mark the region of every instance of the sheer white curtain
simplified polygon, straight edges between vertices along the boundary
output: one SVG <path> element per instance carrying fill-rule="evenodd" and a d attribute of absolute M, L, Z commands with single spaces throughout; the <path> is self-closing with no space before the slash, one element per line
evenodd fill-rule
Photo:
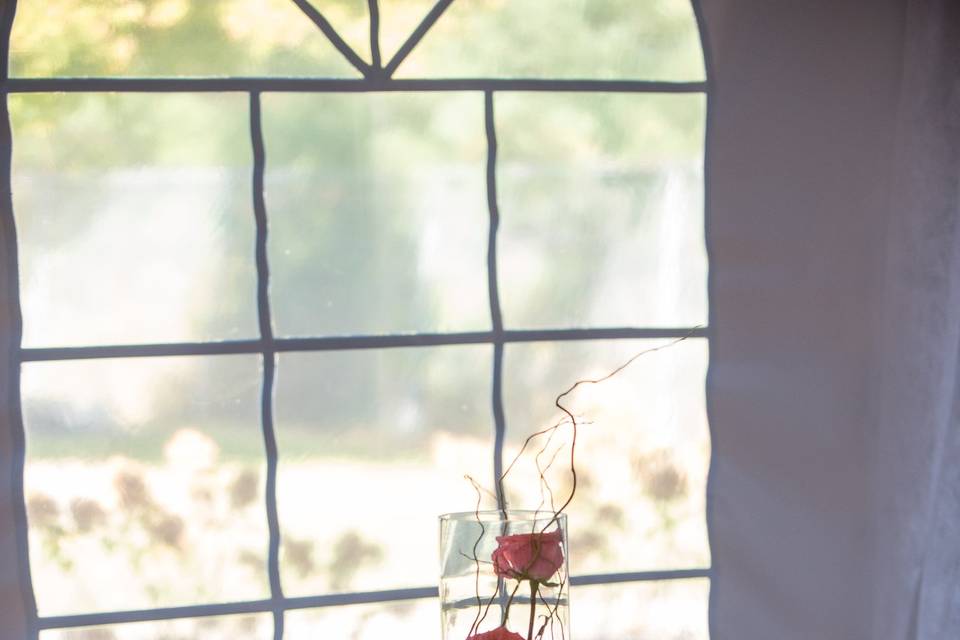
<path fill-rule="evenodd" d="M 897 134 L 897 145 L 884 274 L 882 343 L 879 353 L 876 529 L 877 602 L 873 637 L 926 640 L 960 637 L 960 378 L 958 368 L 960 357 L 960 4 L 954 0 L 911 0 L 906 15 L 906 37 Z"/>
<path fill-rule="evenodd" d="M 716 84 L 710 147 L 709 234 L 712 258 L 713 344 L 709 393 L 714 444 L 710 515 L 715 574 L 711 608 L 713 640 L 907 640 L 960 638 L 960 398 L 957 375 L 960 332 L 960 6 L 956 0 L 809 0 L 802 2 L 759 0 L 710 0 L 703 2 L 713 45 Z"/>

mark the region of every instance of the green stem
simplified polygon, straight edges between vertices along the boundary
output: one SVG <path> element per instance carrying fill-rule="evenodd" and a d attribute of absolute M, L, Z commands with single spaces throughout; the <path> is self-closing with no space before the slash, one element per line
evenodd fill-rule
<path fill-rule="evenodd" d="M 527 640 L 533 640 L 533 630 L 536 614 L 536 600 L 539 583 L 535 580 L 531 580 L 531 592 L 530 615 L 528 630 Z"/>

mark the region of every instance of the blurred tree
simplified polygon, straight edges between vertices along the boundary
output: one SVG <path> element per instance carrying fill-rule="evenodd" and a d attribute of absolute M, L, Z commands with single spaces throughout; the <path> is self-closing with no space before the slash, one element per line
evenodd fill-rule
<path fill-rule="evenodd" d="M 294 99 L 264 96 L 269 178 L 268 206 L 272 216 L 290 216 L 286 208 L 310 203 L 310 210 L 275 223 L 271 246 L 273 300 L 280 328 L 298 336 L 343 333 L 343 324 L 321 310 L 289 322 L 303 301 L 361 299 L 351 313 L 350 333 L 380 332 L 388 325 L 403 331 L 442 325 L 442 304 L 413 270 L 398 272 L 395 265 L 415 263 L 422 248 L 421 228 L 403 215 L 369 215 L 374 210 L 402 212 L 401 200 L 384 201 L 384 194 L 404 194 L 402 169 L 411 155 L 428 158 L 438 173 L 461 170 L 455 152 L 448 163 L 430 159 L 433 144 L 462 130 L 464 149 L 482 136 L 482 122 L 463 118 L 463 105 L 454 100 L 412 99 L 390 110 L 357 108 L 363 97 Z M 12 44 L 11 73 L 13 77 L 102 76 L 295 75 L 350 77 L 358 76 L 299 10 L 286 0 L 20 0 Z M 648 100 L 560 95 L 551 109 L 543 109 L 545 97 L 510 96 L 498 110 L 498 135 L 505 151 L 499 170 L 504 191 L 503 214 L 521 221 L 513 227 L 533 239 L 560 214 L 577 219 L 565 232 L 585 247 L 602 247 L 637 224 L 605 224 L 605 215 L 636 213 L 622 198 L 639 198 L 656 183 L 657 163 L 668 157 L 695 162 L 701 151 L 703 107 L 699 99 L 669 104 Z M 453 5 L 402 68 L 399 75 L 477 74 L 698 79 L 702 74 L 695 24 L 686 0 L 551 0 L 462 0 Z M 217 102 L 190 94 L 160 99 L 147 95 L 90 94 L 70 97 L 42 95 L 12 101 L 18 174 L 41 173 L 64 183 L 63 192 L 94 175 L 138 167 L 203 165 L 229 158 L 236 185 L 249 184 L 250 142 L 219 116 Z M 342 423 L 390 425 L 389 414 L 408 390 L 401 384 L 382 384 L 377 378 L 397 379 L 401 372 L 352 369 L 342 363 L 318 375 L 349 381 L 354 393 L 323 414 Z M 535 310 L 553 302 L 556 290 L 590 291 L 603 273 L 603 256 L 587 253 L 561 259 L 522 303 Z M 424 399 L 425 424 L 457 425 L 458 389 L 474 382 L 478 373 L 444 370 L 431 378 L 437 400 Z M 365 56 L 366 3 L 355 0 L 317 0 L 316 4 Z M 423 0 L 383 0 L 385 38 L 394 49 L 432 4 Z M 215 291 L 216 309 L 198 303 L 193 320 L 199 327 L 251 312 L 248 292 L 229 288 Z M 90 205 L 85 216 L 62 216 L 38 239 L 54 249 L 82 235 L 97 209 Z M 281 384 L 294 385 L 304 423 L 317 414 L 314 380 L 295 371 L 281 372 Z M 228 366 L 211 357 L 204 366 L 163 385 L 162 394 L 177 394 L 203 376 L 229 377 Z M 572 202 L 557 202 L 556 179 L 582 170 L 584 177 L 570 184 L 580 195 Z M 252 258 L 253 246 L 239 246 L 250 234 L 224 227 L 221 241 Z M 190 148 L 173 147 L 165 124 L 173 120 L 190 132 Z M 225 209 L 250 208 L 248 189 L 222 194 Z M 121 144 L 103 145 L 117 122 L 133 123 Z M 530 379 L 511 383 L 534 387 L 543 381 Z M 155 423 L 185 418 L 158 414 Z M 42 198 L 43 193 L 23 193 L 19 198 Z M 406 446 L 419 444 L 403 433 Z"/>

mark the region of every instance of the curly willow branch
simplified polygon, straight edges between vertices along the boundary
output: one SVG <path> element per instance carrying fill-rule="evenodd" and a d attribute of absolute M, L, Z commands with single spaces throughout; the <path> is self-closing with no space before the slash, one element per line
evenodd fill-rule
<path fill-rule="evenodd" d="M 562 401 L 583 385 L 596 385 L 613 378 L 643 356 L 672 347 L 688 339 L 703 327 L 698 325 L 684 335 L 665 344 L 640 351 L 604 376 L 593 379 L 580 379 L 556 397 L 554 405 L 566 416 L 554 424 L 527 437 L 515 457 L 497 479 L 497 487 L 503 499 L 502 512 L 508 508 L 504 483 L 507 476 L 513 469 L 533 440 L 544 435 L 549 436 L 535 456 L 535 463 L 539 477 L 541 501 L 536 510 L 537 515 L 545 504 L 544 486 L 550 498 L 550 505 L 553 515 L 541 531 L 542 535 L 553 525 L 572 502 L 578 487 L 575 457 L 579 425 L 592 424 L 586 421 L 578 423 L 576 416 Z M 570 462 L 571 488 L 570 493 L 559 509 L 555 508 L 553 492 L 546 478 L 546 474 L 562 450 L 562 446 L 553 453 L 545 467 L 541 467 L 541 458 L 548 450 L 557 430 L 567 424 L 571 426 Z M 477 492 L 478 498 L 475 514 L 481 529 L 481 537 L 474 543 L 473 558 L 476 564 L 476 592 L 478 612 L 470 629 L 470 635 L 476 633 L 488 613 L 496 593 L 484 604 L 479 592 L 480 561 L 477 556 L 478 546 L 486 530 L 479 514 L 482 498 L 482 489 L 471 476 L 466 476 Z M 532 592 L 532 603 L 539 597 L 548 611 L 535 637 L 541 640 L 549 624 L 551 631 L 555 622 L 559 622 L 561 635 L 565 636 L 564 624 L 556 616 L 562 597 L 563 589 L 568 583 L 565 574 L 560 581 L 556 603 L 551 607 L 542 593 Z M 519 587 L 519 582 L 507 602 L 507 611 Z M 533 617 L 530 618 L 531 632 L 527 635 L 532 635 Z M 538 552 L 530 562 L 535 563 Z"/>
<path fill-rule="evenodd" d="M 561 401 L 582 385 L 597 385 L 614 377 L 624 370 L 641 357 L 656 352 L 672 347 L 686 340 L 703 327 L 699 326 L 693 328 L 686 334 L 668 343 L 640 351 L 634 355 L 618 367 L 600 378 L 579 380 L 555 399 L 555 406 L 564 413 L 571 424 L 572 434 L 570 453 L 570 471 L 572 482 L 571 492 L 559 509 L 555 511 L 553 517 L 544 527 L 542 533 L 546 531 L 559 517 L 572 501 L 576 493 L 577 487 L 577 476 L 575 464 L 575 452 L 577 440 L 577 429 L 578 425 L 574 414 Z"/>
<path fill-rule="evenodd" d="M 482 603 L 482 599 L 480 595 L 480 586 L 481 564 L 478 555 L 479 546 L 486 532 L 485 527 L 480 516 L 480 511 L 483 495 L 481 486 L 469 475 L 463 476 L 469 481 L 474 488 L 477 494 L 477 500 L 475 510 L 476 521 L 480 526 L 480 533 L 477 539 L 474 543 L 472 553 L 472 559 L 475 563 L 476 567 L 475 574 L 475 588 L 477 603 L 477 611 L 468 636 L 474 635 L 482 621 L 481 615 Z"/>

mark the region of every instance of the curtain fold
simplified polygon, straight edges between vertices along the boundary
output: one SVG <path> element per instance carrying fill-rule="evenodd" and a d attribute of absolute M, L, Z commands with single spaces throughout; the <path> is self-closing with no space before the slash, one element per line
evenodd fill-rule
<path fill-rule="evenodd" d="M 940 640 L 960 638 L 960 2 L 949 0 L 807 1 L 721 0 L 703 3 L 714 51 L 715 81 L 709 149 L 708 232 L 712 260 L 711 367 L 708 388 L 714 454 L 709 493 L 714 574 L 711 617 L 712 640 Z"/>
<path fill-rule="evenodd" d="M 711 595 L 711 640 L 886 640 L 891 635 L 874 629 L 877 523 L 875 509 L 877 414 L 875 376 L 889 200 L 895 147 L 903 49 L 904 0 L 713 0 L 702 3 L 715 56 L 708 152 L 708 241 L 711 258 L 711 359 L 707 394 L 714 450 L 709 487 L 709 525 L 714 570 Z"/>
<path fill-rule="evenodd" d="M 906 3 L 905 44 L 897 130 L 896 161 L 887 238 L 878 358 L 878 424 L 876 476 L 876 601 L 873 637 L 897 640 L 929 640 L 960 637 L 960 389 L 960 173 L 960 4 L 952 0 L 911 0 Z"/>

